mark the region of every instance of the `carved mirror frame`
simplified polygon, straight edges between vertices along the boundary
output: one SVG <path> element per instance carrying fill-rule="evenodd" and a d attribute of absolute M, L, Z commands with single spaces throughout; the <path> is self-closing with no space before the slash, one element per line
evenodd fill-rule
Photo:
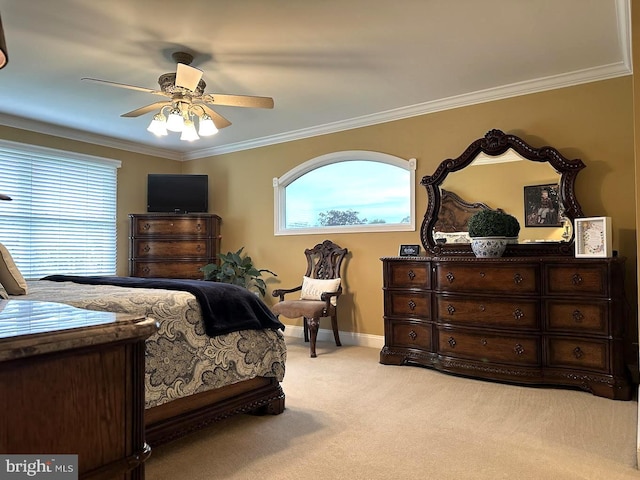
<path fill-rule="evenodd" d="M 563 206 L 565 215 L 572 224 L 575 218 L 584 216 L 575 194 L 575 182 L 577 175 L 586 165 L 579 159 L 569 160 L 553 147 L 547 146 L 535 148 L 516 136 L 493 128 L 483 137 L 471 143 L 459 157 L 442 161 L 432 176 L 424 176 L 421 181 L 427 192 L 427 208 L 421 228 L 421 241 L 426 251 L 436 256 L 459 255 L 473 255 L 470 244 L 441 244 L 434 241 L 433 230 L 438 218 L 442 200 L 441 185 L 449 174 L 467 167 L 481 153 L 491 157 L 500 156 L 510 149 L 529 161 L 549 163 L 560 174 L 559 189 L 559 200 Z M 503 256 L 573 255 L 575 232 L 572 231 L 569 241 L 509 244 Z"/>

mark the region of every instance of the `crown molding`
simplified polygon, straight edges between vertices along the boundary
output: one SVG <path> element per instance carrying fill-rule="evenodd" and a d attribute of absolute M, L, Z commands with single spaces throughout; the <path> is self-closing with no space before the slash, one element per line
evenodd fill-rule
<path fill-rule="evenodd" d="M 146 146 L 141 144 L 79 130 L 21 117 L 0 113 L 0 125 L 6 126 L 81 142 L 88 143 L 121 150 L 180 161 L 184 160 L 182 153 L 162 148 Z"/>
<path fill-rule="evenodd" d="M 184 155 L 184 160 L 190 160 L 282 143 L 374 125 L 471 105 L 483 103 L 550 90 L 619 77 L 628 75 L 632 73 L 625 61 L 614 64 L 575 72 L 507 85 L 452 97 L 395 109 L 351 119 L 283 133 L 266 137 L 189 152 Z"/>
<path fill-rule="evenodd" d="M 15 116 L 0 114 L 0 125 L 7 126 L 127 151 L 180 161 L 186 161 L 272 145 L 374 125 L 456 108 L 587 83 L 615 78 L 632 74 L 630 48 L 621 48 L 624 57 L 622 61 L 617 63 L 528 81 L 520 82 L 470 93 L 418 104 L 322 125 L 220 146 L 186 152 L 178 152 L 173 150 L 158 148 L 90 133 Z M 628 5 L 626 0 L 617 0 L 622 45 L 630 45 Z"/>

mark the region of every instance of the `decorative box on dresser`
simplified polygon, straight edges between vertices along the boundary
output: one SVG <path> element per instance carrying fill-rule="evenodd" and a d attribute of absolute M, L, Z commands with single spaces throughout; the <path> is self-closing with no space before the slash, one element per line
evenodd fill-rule
<path fill-rule="evenodd" d="M 383 257 L 385 345 L 380 354 L 381 364 L 411 364 L 427 366 L 443 371 L 475 377 L 524 384 L 574 386 L 608 398 L 626 400 L 631 398 L 630 377 L 624 362 L 625 336 L 630 319 L 624 293 L 624 258 L 578 259 L 571 257 L 514 257 L 489 259 L 462 256 L 458 257 Z"/>
<path fill-rule="evenodd" d="M 198 279 L 203 275 L 199 268 L 207 264 L 216 262 L 220 246 L 220 217 L 213 214 L 130 214 L 129 276 L 148 277 Z"/>

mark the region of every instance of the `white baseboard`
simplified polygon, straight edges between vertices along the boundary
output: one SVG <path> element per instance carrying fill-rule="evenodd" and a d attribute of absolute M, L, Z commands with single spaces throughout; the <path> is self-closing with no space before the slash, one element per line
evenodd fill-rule
<path fill-rule="evenodd" d="M 381 349 L 384 345 L 384 336 L 349 332 L 339 331 L 340 340 L 343 345 L 351 345 L 367 347 Z M 283 334 L 287 337 L 303 338 L 304 334 L 302 326 L 297 326 L 287 325 Z M 329 341 L 334 342 L 333 331 L 328 329 L 319 329 L 317 336 L 317 341 Z"/>

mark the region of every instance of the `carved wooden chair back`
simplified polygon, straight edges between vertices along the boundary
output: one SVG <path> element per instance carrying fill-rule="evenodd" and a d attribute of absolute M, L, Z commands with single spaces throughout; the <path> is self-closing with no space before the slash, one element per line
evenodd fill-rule
<path fill-rule="evenodd" d="M 314 248 L 305 250 L 305 255 L 307 259 L 307 269 L 305 276 L 318 279 L 335 279 L 340 277 L 340 271 L 342 263 L 347 252 L 347 248 L 342 248 L 336 244 L 329 240 L 325 240 L 322 244 L 317 244 Z"/>

